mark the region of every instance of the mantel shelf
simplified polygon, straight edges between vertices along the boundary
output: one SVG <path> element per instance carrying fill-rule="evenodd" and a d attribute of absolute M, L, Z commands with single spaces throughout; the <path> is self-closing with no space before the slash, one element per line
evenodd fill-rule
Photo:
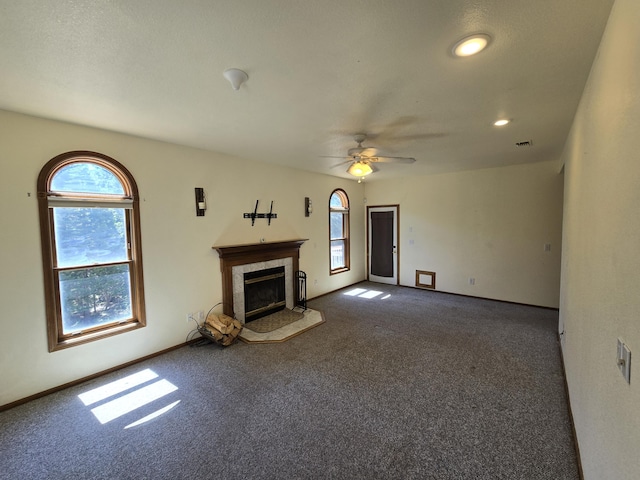
<path fill-rule="evenodd" d="M 217 251 L 221 259 L 229 257 L 248 255 L 253 255 L 264 252 L 272 252 L 294 248 L 295 249 L 299 249 L 302 244 L 309 239 L 296 239 L 292 240 L 287 240 L 270 242 L 266 242 L 250 244 L 243 244 L 216 246 L 211 247 Z"/>

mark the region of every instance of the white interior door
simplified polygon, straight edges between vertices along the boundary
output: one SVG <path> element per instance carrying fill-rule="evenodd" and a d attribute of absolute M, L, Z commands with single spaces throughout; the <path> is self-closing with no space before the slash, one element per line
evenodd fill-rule
<path fill-rule="evenodd" d="M 398 284 L 398 241 L 397 230 L 398 206 L 367 207 L 368 241 L 368 264 L 369 280 L 375 282 L 391 284 Z"/>

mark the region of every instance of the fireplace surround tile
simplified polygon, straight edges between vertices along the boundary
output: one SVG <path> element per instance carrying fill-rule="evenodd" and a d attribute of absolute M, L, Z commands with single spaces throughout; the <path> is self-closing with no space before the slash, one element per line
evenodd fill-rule
<path fill-rule="evenodd" d="M 233 308 L 237 320 L 244 324 L 245 323 L 244 278 L 244 273 L 259 271 L 277 267 L 284 267 L 285 271 L 285 294 L 286 308 L 291 309 L 294 307 L 293 280 L 292 263 L 292 259 L 290 257 L 281 259 L 235 266 L 232 267 Z"/>

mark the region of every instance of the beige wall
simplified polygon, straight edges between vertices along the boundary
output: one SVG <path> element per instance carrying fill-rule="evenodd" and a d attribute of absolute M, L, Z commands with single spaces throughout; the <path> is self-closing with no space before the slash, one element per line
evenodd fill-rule
<path fill-rule="evenodd" d="M 253 163 L 216 154 L 0 111 L 0 305 L 0 386 L 0 405 L 181 343 L 191 327 L 184 320 L 185 312 L 206 309 L 221 299 L 217 254 L 210 249 L 212 244 L 253 242 L 264 239 L 310 238 L 301 250 L 301 268 L 308 272 L 310 297 L 359 281 L 364 275 L 364 257 L 354 254 L 351 273 L 329 277 L 325 205 L 332 188 L 343 187 L 351 197 L 353 246 L 365 244 L 363 194 L 371 205 L 400 204 L 401 230 L 401 284 L 413 286 L 415 269 L 436 270 L 438 290 L 548 306 L 560 306 L 560 327 L 568 385 L 586 480 L 640 478 L 640 383 L 633 367 L 630 386 L 624 381 L 615 364 L 616 339 L 624 339 L 636 360 L 640 347 L 640 214 L 640 156 L 636 142 L 640 118 L 640 1 L 617 0 L 586 88 L 564 153 L 565 183 L 561 282 L 558 275 L 562 190 L 562 178 L 554 162 L 364 184 L 366 191 L 354 182 Z M 47 352 L 35 183 L 40 168 L 49 159 L 62 152 L 78 149 L 96 150 L 120 160 L 137 179 L 143 201 L 141 205 L 148 328 L 54 353 Z M 269 227 L 260 221 L 252 229 L 240 214 L 251 209 L 258 198 L 264 208 L 272 199 L 279 218 Z M 207 192 L 209 209 L 204 219 L 194 216 L 193 187 L 202 186 Z M 309 219 L 303 216 L 303 197 L 312 197 L 316 211 Z M 552 243 L 552 252 L 544 253 L 543 243 Z M 468 277 L 476 277 L 476 286 L 469 286 Z"/>
<path fill-rule="evenodd" d="M 640 5 L 637 0 L 616 0 L 569 137 L 564 155 L 566 180 L 561 293 L 561 332 L 564 327 L 563 351 L 571 402 L 586 480 L 640 478 L 640 257 L 640 151 L 637 144 L 640 122 Z M 616 366 L 616 345 L 618 337 L 628 344 L 632 353 L 631 384 L 626 383 Z"/>
<path fill-rule="evenodd" d="M 0 340 L 0 406 L 19 399 L 181 343 L 193 325 L 185 321 L 185 313 L 208 309 L 221 300 L 221 280 L 218 257 L 211 245 L 307 238 L 301 250 L 300 266 L 309 276 L 308 296 L 313 297 L 362 280 L 365 272 L 363 254 L 353 254 L 351 272 L 329 276 L 328 199 L 333 189 L 339 187 L 347 190 L 352 206 L 352 240 L 355 247 L 364 244 L 363 187 L 355 182 L 232 158 L 214 153 L 0 111 L 0 204 L 2 224 L 0 231 L 0 321 L 2 325 Z M 37 175 L 44 164 L 56 155 L 72 150 L 92 150 L 111 156 L 125 165 L 136 178 L 141 196 L 141 215 L 146 302 L 148 326 L 129 333 L 48 354 L 45 327 L 40 239 L 35 190 Z M 269 227 L 265 220 L 257 220 L 254 228 L 241 214 L 254 210 L 255 200 L 260 200 L 259 212 L 268 211 L 272 199 L 277 217 Z M 195 217 L 194 187 L 204 187 L 209 207 L 205 217 Z M 311 217 L 304 217 L 304 196 L 313 199 L 315 210 Z"/>
<path fill-rule="evenodd" d="M 559 299 L 563 177 L 554 161 L 534 164 L 488 169 L 367 183 L 364 191 L 368 206 L 400 204 L 400 251 L 399 256 L 400 284 L 414 287 L 416 270 L 436 271 L 436 290 L 475 296 L 557 308 Z M 551 252 L 544 252 L 545 243 L 551 244 Z M 475 285 L 468 284 L 471 277 L 475 279 Z"/>

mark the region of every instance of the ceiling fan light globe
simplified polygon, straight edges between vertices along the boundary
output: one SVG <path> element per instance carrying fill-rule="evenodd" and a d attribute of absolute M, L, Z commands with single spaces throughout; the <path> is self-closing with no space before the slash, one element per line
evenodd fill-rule
<path fill-rule="evenodd" d="M 358 177 L 363 177 L 372 173 L 373 173 L 373 169 L 368 164 L 360 162 L 355 162 L 348 168 L 347 172 L 352 175 Z"/>

